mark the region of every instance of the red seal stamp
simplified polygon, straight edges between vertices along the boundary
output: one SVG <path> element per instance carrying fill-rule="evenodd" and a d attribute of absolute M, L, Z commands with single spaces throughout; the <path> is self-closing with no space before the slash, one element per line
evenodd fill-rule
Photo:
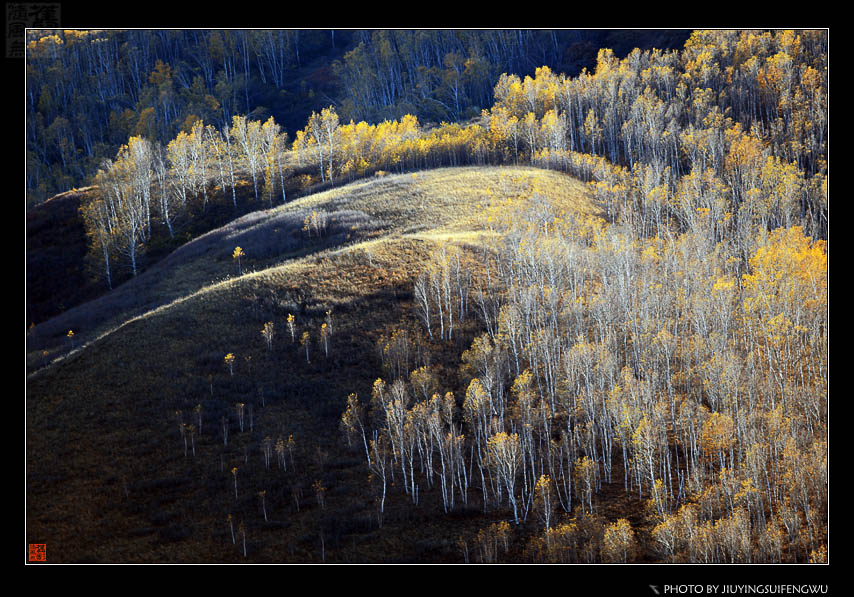
<path fill-rule="evenodd" d="M 28 544 L 28 561 L 46 561 L 46 544 Z"/>

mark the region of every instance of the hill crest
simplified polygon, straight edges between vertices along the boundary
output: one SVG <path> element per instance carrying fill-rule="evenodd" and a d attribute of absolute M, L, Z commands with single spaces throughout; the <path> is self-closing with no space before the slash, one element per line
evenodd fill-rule
<path fill-rule="evenodd" d="M 596 210 L 583 183 L 559 173 L 530 167 L 482 167 L 468 166 L 374 177 L 308 195 L 270 209 L 253 211 L 187 242 L 144 272 L 102 296 L 75 307 L 30 329 L 28 336 L 28 368 L 31 372 L 49 363 L 63 353 L 122 326 L 125 321 L 136 319 L 214 286 L 254 271 L 260 276 L 272 268 L 297 266 L 301 262 L 313 264 L 331 251 L 372 253 L 391 238 L 409 237 L 435 241 L 475 241 L 484 232 L 482 209 L 491 196 L 506 197 L 529 192 L 535 185 L 543 185 L 555 197 L 586 211 Z M 322 214 L 329 222 L 322 236 L 313 236 L 303 228 L 313 212 Z M 246 253 L 240 273 L 232 253 L 238 245 Z M 74 344 L 67 339 L 68 330 L 74 330 Z"/>

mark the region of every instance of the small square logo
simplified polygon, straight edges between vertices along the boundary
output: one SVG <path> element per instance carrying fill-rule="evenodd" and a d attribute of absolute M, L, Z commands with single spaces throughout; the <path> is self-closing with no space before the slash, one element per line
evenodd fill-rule
<path fill-rule="evenodd" d="M 46 544 L 28 544 L 28 560 L 32 562 L 42 562 L 46 561 Z"/>
<path fill-rule="evenodd" d="M 45 29 L 56 28 L 60 26 L 60 20 L 61 4 L 44 2 L 17 2 L 13 3 L 6 3 L 6 58 L 23 58 L 25 54 L 25 29 L 30 28 Z"/>

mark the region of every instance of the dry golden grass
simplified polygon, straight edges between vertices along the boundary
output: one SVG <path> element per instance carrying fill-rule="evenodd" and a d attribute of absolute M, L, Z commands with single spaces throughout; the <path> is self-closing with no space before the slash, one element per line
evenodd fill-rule
<path fill-rule="evenodd" d="M 557 206 L 583 211 L 596 210 L 585 184 L 557 172 L 528 167 L 497 166 L 483 167 L 470 166 L 376 177 L 302 198 L 280 209 L 324 209 L 332 211 L 344 208 L 359 210 L 388 223 L 390 229 L 397 232 L 426 229 L 479 227 L 483 206 L 492 196 L 505 197 L 524 196 L 536 191 L 547 193 Z"/>

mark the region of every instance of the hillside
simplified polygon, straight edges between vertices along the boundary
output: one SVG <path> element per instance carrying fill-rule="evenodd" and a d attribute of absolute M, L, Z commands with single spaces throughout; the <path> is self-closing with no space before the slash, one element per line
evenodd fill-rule
<path fill-rule="evenodd" d="M 479 225 L 473 208 L 488 190 L 509 178 L 508 172 L 526 169 L 463 168 L 401 175 L 375 177 L 305 197 L 273 209 L 251 212 L 189 242 L 139 275 L 97 299 L 71 309 L 31 329 L 28 334 L 28 349 L 30 368 L 41 365 L 72 347 L 67 337 L 68 330 L 74 330 L 74 344 L 79 345 L 135 317 L 200 290 L 214 282 L 231 278 L 238 272 L 231 254 L 237 245 L 246 252 L 245 268 L 261 271 L 281 262 L 341 245 L 351 247 L 361 241 L 381 237 L 446 232 L 465 235 Z M 310 238 L 303 230 L 305 219 L 312 211 L 326 212 L 330 221 L 330 230 L 321 238 Z M 558 174 L 529 169 L 539 177 L 562 178 Z M 480 172 L 493 173 L 480 181 Z M 370 253 L 370 244 L 361 252 Z M 461 177 L 465 183 L 458 186 Z"/>
<path fill-rule="evenodd" d="M 557 198 L 585 213 L 594 209 L 583 185 L 563 175 L 527 168 L 461 168 L 375 178 L 309 196 L 273 210 L 251 214 L 190 243 L 113 294 L 70 311 L 33 334 L 60 338 L 62 329 L 78 329 L 75 351 L 32 375 L 27 383 L 28 542 L 47 542 L 51 562 L 242 562 L 242 551 L 231 542 L 227 515 L 246 524 L 247 562 L 460 561 L 456 540 L 469 529 L 474 535 L 487 518 L 476 506 L 434 519 L 437 495 L 426 493 L 419 507 L 407 506 L 402 496 L 392 495 L 380 529 L 365 480 L 367 471 L 357 452 L 348 449 L 337 426 L 349 393 L 369 395 L 372 382 L 383 373 L 376 342 L 397 327 L 416 324 L 411 305 L 413 278 L 439 240 L 476 248 L 484 231 L 476 207 L 490 191 L 512 197 L 534 182 L 549 187 Z M 290 312 L 296 316 L 297 339 L 303 329 L 315 334 L 329 309 L 335 324 L 327 358 L 313 338 L 307 363 L 304 349 L 289 338 L 284 321 Z M 454 389 L 459 357 L 474 329 L 469 328 L 452 342 L 434 346 L 450 391 Z M 287 471 L 264 467 L 262 440 L 293 437 L 297 448 Z M 174 413 L 179 409 L 188 423 L 201 404 L 202 422 L 194 439 L 196 456 L 186 456 Z M 329 215 L 329 233 L 319 242 L 304 239 L 301 229 L 305 214 L 324 209 Z M 238 401 L 254 411 L 253 429 L 240 432 L 234 410 Z M 277 332 L 270 351 L 259 332 L 266 321 L 274 321 Z M 231 255 L 235 245 L 245 248 L 244 274 L 238 277 Z M 319 507 L 311 485 L 319 479 L 325 489 L 324 507 Z M 233 377 L 222 362 L 228 352 L 237 358 Z M 221 417 L 230 418 L 228 446 L 221 436 Z M 237 466 L 238 497 L 235 501 L 231 469 Z M 266 490 L 267 523 L 257 493 Z"/>

